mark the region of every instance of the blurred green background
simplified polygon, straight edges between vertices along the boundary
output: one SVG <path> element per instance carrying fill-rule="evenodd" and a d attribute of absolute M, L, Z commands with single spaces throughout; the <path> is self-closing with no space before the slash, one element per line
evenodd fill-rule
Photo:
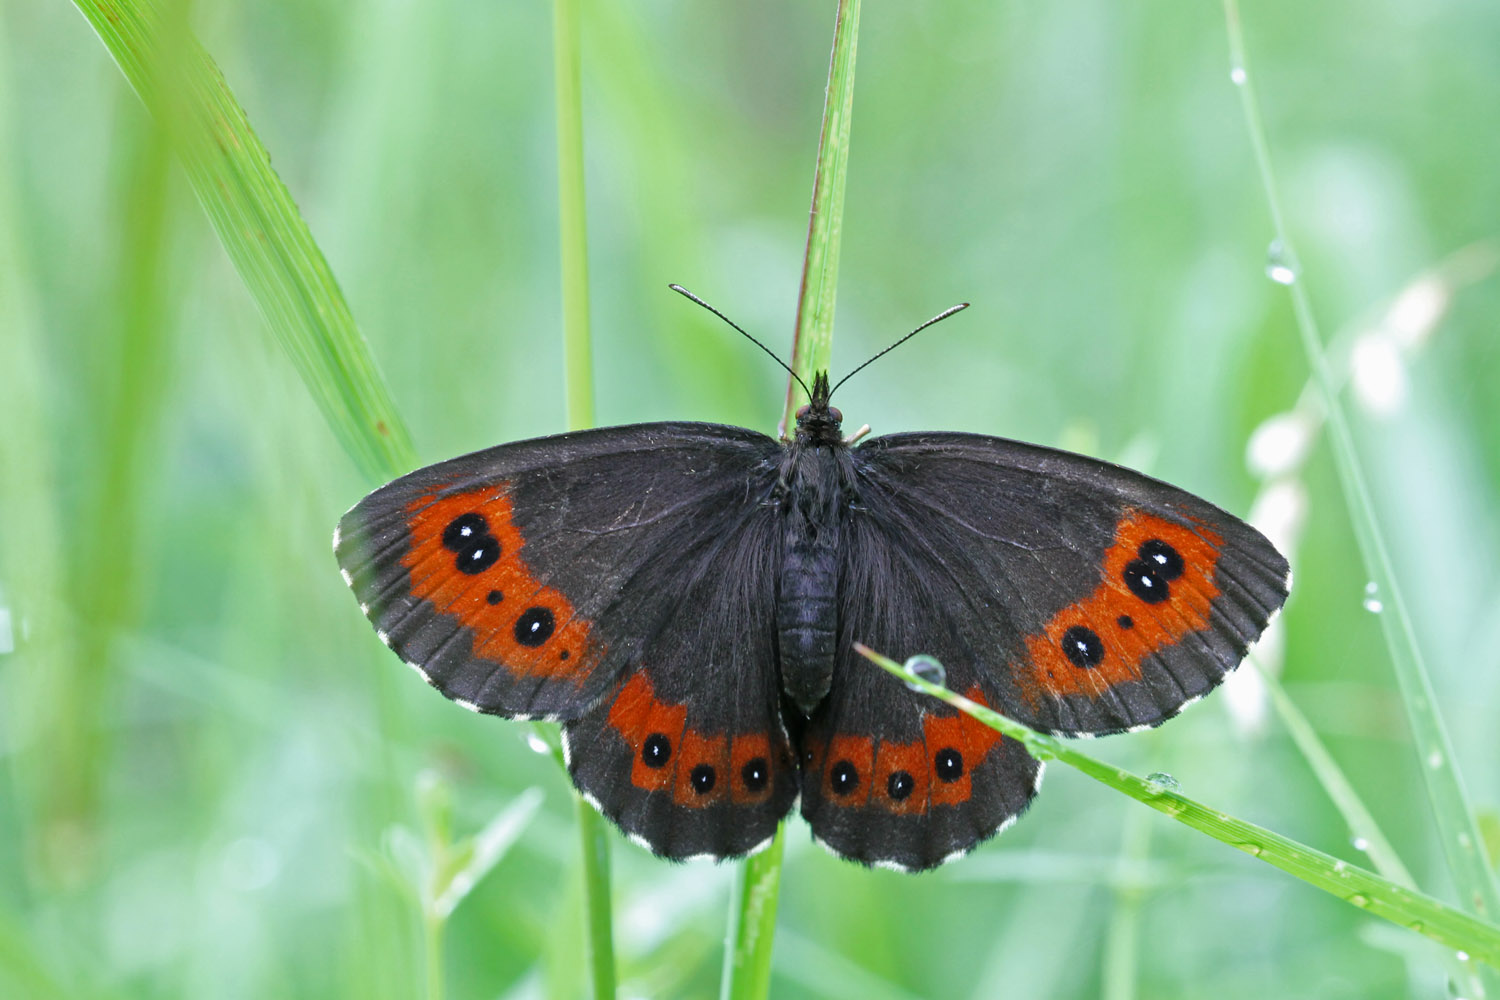
<path fill-rule="evenodd" d="M 273 340 L 149 119 L 87 24 L 69 3 L 0 2 L 0 826 L 0 997 L 407 997 L 421 989 L 421 927 L 391 830 L 421 828 L 418 787 L 434 779 L 452 796 L 456 832 L 471 833 L 533 786 L 545 802 L 514 848 L 454 914 L 446 948 L 452 997 L 574 996 L 584 990 L 577 842 L 566 777 L 526 745 L 527 728 L 470 715 L 425 687 L 380 646 L 341 583 L 327 546 L 336 517 L 367 490 Z M 1245 457 L 1260 422 L 1293 406 L 1307 378 L 1286 292 L 1264 276 L 1271 227 L 1233 85 L 1219 5 L 953 1 L 864 8 L 834 355 L 837 376 L 954 300 L 975 305 L 847 384 L 837 401 L 853 427 L 974 430 L 1066 446 L 1137 465 L 1245 515 L 1265 485 Z M 1468 788 L 1491 829 L 1500 786 L 1500 282 L 1492 275 L 1500 216 L 1500 10 L 1466 0 L 1247 4 L 1247 38 L 1304 277 L 1340 372 L 1355 358 L 1354 427 Z M 545 2 L 198 2 L 192 19 L 313 228 L 427 461 L 563 427 L 551 21 Z M 789 825 L 772 994 L 781 997 L 1442 997 L 1448 958 L 1438 949 L 1056 767 L 1026 819 L 967 858 L 922 878 L 860 869 L 812 846 L 800 818 Z M 599 422 L 697 418 L 775 430 L 785 376 L 750 345 L 664 287 L 681 281 L 783 352 L 789 351 L 834 4 L 585 0 L 583 66 Z M 1302 502 L 1300 528 L 1261 503 L 1298 572 L 1280 646 L 1266 653 L 1426 890 L 1452 899 L 1414 753 L 1331 464 L 1319 442 L 1305 464 L 1281 463 L 1278 493 Z M 1174 774 L 1187 794 L 1364 865 L 1338 814 L 1252 686 L 1214 695 L 1162 730 L 1093 745 L 1126 767 Z M 731 867 L 667 865 L 615 836 L 615 914 L 624 995 L 705 996 L 716 991 Z"/>

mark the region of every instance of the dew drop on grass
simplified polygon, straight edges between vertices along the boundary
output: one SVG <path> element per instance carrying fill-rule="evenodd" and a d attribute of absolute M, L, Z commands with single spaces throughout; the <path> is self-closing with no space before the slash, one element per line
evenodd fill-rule
<path fill-rule="evenodd" d="M 529 748 L 534 752 L 541 754 L 550 754 L 551 748 L 542 737 L 534 732 L 529 732 L 526 737 L 526 741 Z"/>
<path fill-rule="evenodd" d="M 1383 612 L 1383 602 L 1379 596 L 1378 587 L 1374 581 L 1370 581 L 1366 585 L 1364 593 L 1363 606 L 1366 610 L 1374 614 L 1379 614 Z"/>
<path fill-rule="evenodd" d="M 1470 960 L 1470 956 L 1466 951 L 1458 950 L 1455 954 L 1456 959 L 1460 962 L 1467 962 Z"/>
<path fill-rule="evenodd" d="M 910 658 L 904 664 L 905 671 L 912 676 L 931 684 L 942 686 L 946 686 L 946 671 L 942 664 L 932 656 L 918 655 Z M 908 682 L 907 686 L 915 691 L 922 690 L 916 685 Z"/>
<path fill-rule="evenodd" d="M 1364 836 L 1355 836 L 1351 842 L 1354 849 L 1363 852 L 1367 852 L 1369 848 L 1369 842 Z"/>
<path fill-rule="evenodd" d="M 1444 758 L 1440 751 L 1436 750 L 1432 750 L 1428 755 L 1426 760 L 1428 767 L 1435 770 L 1441 768 L 1444 762 Z"/>
<path fill-rule="evenodd" d="M 1161 794 L 1165 792 L 1176 792 L 1180 787 L 1180 783 L 1173 775 L 1163 772 L 1152 772 L 1145 779 L 1152 794 Z"/>
<path fill-rule="evenodd" d="M 1300 268 L 1294 255 L 1281 239 L 1272 239 L 1267 251 L 1266 274 L 1273 281 L 1279 284 L 1289 286 L 1295 283 L 1299 276 Z"/>
<path fill-rule="evenodd" d="M 1231 82 L 1236 86 L 1244 86 L 1247 81 L 1247 73 L 1244 67 L 1240 65 L 1231 66 L 1230 75 Z"/>
<path fill-rule="evenodd" d="M 1369 898 L 1361 894 L 1354 894 L 1346 898 L 1348 903 L 1363 908 L 1369 906 L 1370 902 Z"/>

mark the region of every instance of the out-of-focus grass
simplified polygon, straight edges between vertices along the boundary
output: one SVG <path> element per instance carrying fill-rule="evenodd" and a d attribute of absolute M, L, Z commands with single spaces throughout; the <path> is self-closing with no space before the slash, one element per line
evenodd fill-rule
<path fill-rule="evenodd" d="M 52 982 L 60 995 L 410 996 L 420 979 L 420 935 L 396 889 L 357 861 L 411 815 L 416 774 L 436 766 L 455 784 L 456 827 L 475 830 L 528 786 L 549 792 L 538 818 L 448 926 L 450 996 L 541 993 L 546 949 L 576 930 L 576 844 L 564 780 L 515 727 L 467 715 L 413 681 L 368 634 L 326 554 L 330 524 L 364 487 L 282 358 L 175 171 L 168 173 L 161 262 L 161 388 L 122 431 L 101 422 L 127 315 L 123 178 L 148 126 L 86 24 L 66 4 L 8 5 L 0 13 L 2 287 L 0 298 L 0 602 L 30 629 L 18 652 L 0 654 L 7 782 L 0 794 L 0 993 Z M 1214 5 L 1171 11 L 1084 1 L 1035 6 L 970 3 L 867 8 L 861 23 L 859 121 L 846 201 L 835 371 L 852 366 L 949 301 L 976 304 L 845 385 L 838 402 L 854 426 L 972 429 L 1041 441 L 1086 440 L 1244 513 L 1254 486 L 1241 461 L 1245 437 L 1265 416 L 1292 406 L 1305 377 L 1288 306 L 1262 272 L 1269 237 Z M 424 460 L 563 427 L 550 23 L 547 6 L 278 2 L 198 8 L 196 28 L 250 114 L 371 341 Z M 832 8 L 780 1 L 751 7 L 583 5 L 591 273 L 599 420 L 712 419 L 774 429 L 784 374 L 664 286 L 680 280 L 775 345 L 792 325 Z M 1500 158 L 1500 133 L 1487 125 L 1500 77 L 1492 46 L 1500 14 L 1469 4 L 1258 6 L 1247 29 L 1293 231 L 1326 327 L 1365 315 L 1450 251 L 1500 231 L 1489 165 Z M 810 846 L 799 820 L 789 824 L 774 995 L 983 995 L 1000 981 L 1015 995 L 1098 996 L 1113 906 L 1098 871 L 1118 858 L 1128 803 L 1057 773 L 1022 823 L 969 859 L 921 879 L 855 869 Z M 1354 430 L 1470 792 L 1482 812 L 1497 803 L 1500 619 L 1500 362 L 1492 335 L 1500 291 L 1493 279 L 1460 291 L 1422 354 L 1404 364 L 1409 394 L 1393 415 L 1353 410 Z M 1141 901 L 1136 995 L 1252 997 L 1301 991 L 1385 998 L 1441 991 L 1445 955 L 1394 946 L 1349 906 L 1294 891 L 1250 861 L 1225 865 L 1192 835 L 1156 821 L 1151 854 L 1181 867 Z M 1332 471 L 1321 451 L 1307 465 L 1308 517 L 1286 629 L 1284 682 L 1426 891 L 1451 899 L 1417 771 Z M 137 603 L 115 638 L 99 773 L 97 864 L 68 892 L 40 877 L 37 761 L 57 754 L 45 721 L 77 697 L 76 622 L 94 619 L 70 582 L 113 571 L 113 557 L 76 544 L 100 497 L 106 444 L 117 433 L 138 441 L 135 555 L 118 586 Z M 1187 792 L 1359 863 L 1341 819 L 1277 727 L 1240 732 L 1215 695 L 1148 740 L 1119 737 L 1089 748 L 1127 767 L 1172 772 Z M 663 996 L 711 994 L 718 978 L 728 871 L 665 866 L 620 841 L 614 852 L 621 980 Z M 1035 858 L 1047 883 L 983 875 L 987 861 Z"/>

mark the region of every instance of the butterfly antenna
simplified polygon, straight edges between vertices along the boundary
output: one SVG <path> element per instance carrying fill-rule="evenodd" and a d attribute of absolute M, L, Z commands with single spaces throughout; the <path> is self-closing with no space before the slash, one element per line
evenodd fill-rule
<path fill-rule="evenodd" d="M 667 287 L 680 294 L 714 314 L 756 345 L 788 372 L 810 398 L 812 394 L 805 383 L 790 366 L 761 342 L 717 309 L 695 294 L 684 287 L 674 283 Z"/>
<path fill-rule="evenodd" d="M 922 324 L 912 331 L 864 362 L 839 380 L 830 391 L 830 396 L 847 380 L 869 365 L 927 328 L 969 307 L 970 303 L 964 302 L 950 307 Z"/>

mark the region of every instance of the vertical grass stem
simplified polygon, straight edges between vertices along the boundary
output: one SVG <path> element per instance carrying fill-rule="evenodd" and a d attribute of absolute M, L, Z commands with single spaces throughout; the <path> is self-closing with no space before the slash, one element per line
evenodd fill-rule
<path fill-rule="evenodd" d="M 1452 744 L 1436 705 L 1433 688 L 1377 518 L 1352 435 L 1337 394 L 1285 220 L 1245 49 L 1238 0 L 1224 0 L 1232 67 L 1231 78 L 1238 90 L 1262 184 L 1268 201 L 1277 242 L 1291 269 L 1279 279 L 1289 288 L 1300 338 L 1313 378 L 1323 399 L 1332 452 L 1366 570 L 1383 599 L 1382 626 L 1416 746 L 1422 758 L 1422 771 L 1448 867 L 1465 908 L 1489 921 L 1500 915 L 1500 890 L 1482 852 L 1478 824 L 1455 762 Z"/>
<path fill-rule="evenodd" d="M 554 0 L 554 63 L 558 162 L 559 234 L 567 422 L 570 430 L 585 429 L 594 424 L 587 248 L 587 221 L 582 112 L 580 21 L 578 0 Z M 586 913 L 586 938 L 591 982 L 596 1000 L 615 997 L 616 981 L 612 928 L 612 904 L 609 831 L 600 814 L 580 796 L 575 795 Z"/>

